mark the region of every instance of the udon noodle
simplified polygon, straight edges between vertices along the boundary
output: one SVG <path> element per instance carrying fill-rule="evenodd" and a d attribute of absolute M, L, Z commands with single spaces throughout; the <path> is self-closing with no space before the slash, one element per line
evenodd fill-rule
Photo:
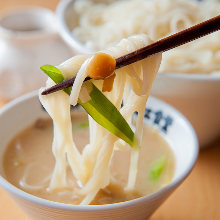
<path fill-rule="evenodd" d="M 109 1 L 110 3 L 87 0 L 74 1 L 73 8 L 78 18 L 78 22 L 72 32 L 74 37 L 86 45 L 87 48 L 93 51 L 96 51 L 111 45 L 123 38 L 129 37 L 134 34 L 145 33 L 153 40 L 157 40 L 177 32 L 215 16 L 219 15 L 220 9 L 220 1 L 214 0 L 205 0 L 201 1 L 191 0 L 129 0 Z M 184 73 L 220 73 L 220 32 L 216 32 L 212 34 L 185 45 L 169 51 L 164 58 L 160 70 L 161 72 Z"/>
<path fill-rule="evenodd" d="M 79 152 L 74 142 L 74 138 L 72 133 L 72 129 L 69 103 L 75 105 L 79 97 L 85 98 L 82 85 L 83 81 L 87 75 L 86 68 L 92 55 L 78 55 L 66 61 L 58 67 L 62 72 L 65 78 L 71 77 L 77 73 L 70 97 L 64 92 L 60 91 L 50 95 L 45 96 L 39 95 L 41 102 L 53 120 L 54 128 L 54 137 L 52 149 L 56 161 L 48 189 L 50 191 L 58 191 L 66 188 L 71 187 L 67 181 L 66 166 L 70 166 L 72 173 L 77 180 L 81 188 L 79 192 L 85 197 L 80 204 L 90 204 L 100 189 L 106 187 L 110 182 L 111 177 L 110 168 L 111 159 L 115 150 L 124 151 L 131 151 L 129 174 L 126 190 L 130 190 L 134 188 L 138 166 L 139 147 L 130 148 L 130 146 L 95 122 L 91 117 L 89 117 L 90 139 L 90 143 L 84 147 L 83 151 Z M 141 140 L 143 129 L 143 122 L 146 102 L 149 95 L 152 84 L 160 65 L 161 59 L 161 53 L 138 62 L 116 70 L 116 76 L 114 82 L 112 91 L 103 93 L 112 102 L 131 126 L 133 112 L 139 112 L 134 130 L 137 140 Z M 110 55 L 116 58 L 129 52 L 134 51 L 152 42 L 146 35 L 137 35 L 123 40 L 116 46 L 102 52 Z M 101 91 L 103 80 L 91 80 Z M 54 86 L 53 80 L 48 79 L 46 87 Z M 40 93 L 46 88 L 41 88 Z"/>

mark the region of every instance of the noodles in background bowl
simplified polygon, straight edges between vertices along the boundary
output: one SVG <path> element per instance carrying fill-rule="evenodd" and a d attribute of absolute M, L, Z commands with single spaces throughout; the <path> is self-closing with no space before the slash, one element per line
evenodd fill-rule
<path fill-rule="evenodd" d="M 74 1 L 73 6 L 78 18 L 78 23 L 74 28 L 72 32 L 74 37 L 86 45 L 86 47 L 94 51 L 102 49 L 112 45 L 124 38 L 128 37 L 134 34 L 143 33 L 148 34 L 153 40 L 157 40 L 213 17 L 219 14 L 220 10 L 220 2 L 216 0 L 206 0 L 202 1 L 190 0 L 147 0 L 109 1 L 112 3 L 95 3 L 91 0 L 83 0 L 81 1 Z M 218 31 L 195 41 L 169 51 L 165 55 L 160 68 L 160 72 L 179 73 L 191 73 L 216 74 L 220 73 L 220 32 Z"/>

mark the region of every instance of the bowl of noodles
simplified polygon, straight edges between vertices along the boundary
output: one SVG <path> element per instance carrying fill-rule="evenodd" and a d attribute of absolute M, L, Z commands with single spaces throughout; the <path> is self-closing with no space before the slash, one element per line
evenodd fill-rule
<path fill-rule="evenodd" d="M 197 137 L 190 123 L 176 110 L 167 104 L 155 98 L 149 96 L 161 62 L 161 53 L 117 69 L 116 65 L 116 58 L 151 43 L 151 39 L 146 34 L 139 34 L 121 40 L 118 44 L 95 53 L 76 55 L 57 66 L 48 64 L 41 66 L 41 70 L 48 76 L 45 87 L 39 89 L 38 93 L 29 94 L 14 101 L 0 111 L 0 129 L 1 169 L 0 184 L 14 195 L 21 202 L 28 213 L 37 219 L 107 219 L 144 219 L 150 216 L 156 209 L 168 196 L 187 176 L 194 166 L 198 153 Z M 47 95 L 44 90 L 75 76 L 74 85 Z"/>
<path fill-rule="evenodd" d="M 52 132 L 52 123 L 48 121 L 48 115 L 39 102 L 37 91 L 16 99 L 1 109 L 0 114 L 0 137 L 1 141 L 0 146 L 0 158 L 1 163 L 0 176 L 0 184 L 28 215 L 34 219 L 41 219 L 45 220 L 54 219 L 80 219 L 84 220 L 91 219 L 104 219 L 108 220 L 113 219 L 124 219 L 128 220 L 139 219 L 145 219 L 152 214 L 161 203 L 178 187 L 191 171 L 196 161 L 198 150 L 198 145 L 196 136 L 193 129 L 187 119 L 172 107 L 156 98 L 150 97 L 146 108 L 145 117 L 145 125 L 150 127 L 154 132 L 146 136 L 147 141 L 154 149 L 158 149 L 158 153 L 164 152 L 156 140 L 157 132 L 167 143 L 172 152 L 167 163 L 174 161 L 171 178 L 165 173 L 164 182 L 147 195 L 135 198 L 131 198 L 127 201 L 111 203 L 109 191 L 117 190 L 117 187 L 108 188 L 105 195 L 108 199 L 104 201 L 97 197 L 96 204 L 91 205 L 75 204 L 70 204 L 77 200 L 75 196 L 71 195 L 68 202 L 67 197 L 68 188 L 63 191 L 54 191 L 56 197 L 49 193 L 48 188 L 43 195 L 41 187 L 45 189 L 45 184 L 48 184 L 48 178 L 52 175 L 47 173 L 50 168 L 52 156 L 51 146 L 48 148 L 47 144 L 52 142 L 51 134 Z M 80 113 L 80 120 L 86 120 L 81 115 L 81 109 L 77 107 L 72 110 L 73 127 L 73 131 L 79 135 L 78 140 L 84 129 L 88 129 L 77 119 Z M 144 164 L 149 164 L 149 158 L 147 155 L 151 154 L 150 158 L 156 153 L 151 153 L 149 148 L 144 159 Z M 157 185 L 154 178 L 149 186 L 153 187 Z M 146 171 L 141 173 L 141 176 L 148 178 Z M 81 139 L 83 143 L 86 136 L 84 134 Z M 120 167 L 125 167 L 120 159 Z M 119 195 L 123 197 L 123 193 L 119 189 Z M 162 117 L 158 117 L 158 112 L 161 112 Z M 169 168 L 168 164 L 163 173 Z M 21 171 L 15 173 L 16 169 Z M 16 139 L 12 139 L 17 135 Z M 166 156 L 170 155 L 167 152 Z M 171 119 L 172 123 L 169 123 Z M 48 197 L 45 197 L 46 193 Z M 19 178 L 20 173 L 22 174 Z"/>
<path fill-rule="evenodd" d="M 155 1 L 151 0 L 147 1 L 141 0 L 136 1 L 132 0 L 128 1 L 94 1 L 90 0 L 80 1 L 68 0 L 59 2 L 56 12 L 61 35 L 67 44 L 72 48 L 75 53 L 91 53 L 112 45 L 124 38 L 135 34 L 144 33 L 150 36 L 154 41 L 215 16 L 219 14 L 220 4 L 218 0 L 206 1 L 198 1 L 194 0 L 190 1 L 176 0 L 175 1 L 167 0 L 162 1 L 158 0 Z M 220 124 L 219 111 L 220 113 L 220 101 L 219 97 L 220 91 L 220 43 L 218 39 L 220 38 L 220 31 L 164 53 L 160 69 L 152 90 L 153 95 L 162 99 L 174 106 L 184 114 L 190 121 L 194 127 L 197 133 L 201 147 L 205 146 L 219 136 Z"/>

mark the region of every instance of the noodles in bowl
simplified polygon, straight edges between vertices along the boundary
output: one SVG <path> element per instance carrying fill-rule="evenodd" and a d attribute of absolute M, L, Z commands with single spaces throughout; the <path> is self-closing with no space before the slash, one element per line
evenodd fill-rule
<path fill-rule="evenodd" d="M 115 58 L 136 50 L 152 42 L 146 35 L 136 35 L 123 40 L 117 45 L 94 55 L 78 55 L 68 60 L 56 68 L 48 65 L 41 67 L 50 77 L 54 70 L 62 72 L 57 75 L 65 79 L 77 75 L 71 91 L 60 91 L 46 96 L 40 95 L 44 88 L 40 89 L 39 96 L 41 103 L 49 114 L 53 121 L 54 133 L 52 151 L 55 158 L 55 163 L 53 172 L 44 177 L 42 183 L 42 187 L 28 184 L 27 177 L 32 169 L 33 163 L 25 168 L 24 175 L 19 182 L 20 186 L 26 190 L 45 190 L 45 183 L 49 179 L 49 183 L 46 189 L 49 193 L 57 193 L 64 192 L 68 189 L 72 189 L 73 193 L 77 198 L 78 204 L 85 205 L 94 203 L 95 198 L 99 195 L 101 190 L 110 191 L 110 195 L 115 193 L 111 186 L 115 184 L 121 189 L 121 193 L 117 190 L 119 194 L 125 194 L 130 195 L 118 201 L 123 201 L 129 198 L 135 198 L 145 195 L 136 190 L 136 182 L 141 182 L 141 189 L 144 185 L 148 186 L 143 179 L 137 178 L 139 167 L 139 157 L 143 132 L 145 109 L 146 103 L 149 96 L 151 87 L 159 67 L 161 60 L 161 53 L 122 68 L 115 70 Z M 73 138 L 69 103 L 76 106 L 77 102 L 89 113 L 89 142 L 80 152 L 75 143 Z M 121 173 L 120 172 L 113 175 L 111 167 L 115 166 L 113 160 L 116 151 L 125 152 L 130 155 L 130 161 Z M 156 170 L 152 172 L 153 178 L 159 176 L 164 168 L 166 160 L 172 161 L 167 175 L 167 180 L 159 184 L 158 187 L 167 184 L 171 181 L 172 171 L 175 163 L 172 158 L 172 152 L 168 158 L 160 158 L 156 165 Z M 127 174 L 127 182 L 120 186 L 116 184 L 119 176 L 123 176 L 123 172 Z M 47 87 L 54 85 L 52 80 L 48 78 Z M 21 143 L 24 138 L 18 138 L 14 143 Z M 10 153 L 6 160 L 8 162 L 12 154 L 16 155 L 20 153 Z M 88 75 L 93 79 L 83 82 Z M 99 99 L 102 100 L 102 106 L 98 105 Z M 136 112 L 135 121 L 131 120 Z M 101 77 L 107 70 L 107 76 Z M 144 159 L 146 158 L 142 157 L 142 164 L 145 164 Z M 17 144 L 12 144 L 14 147 L 16 149 Z M 105 114 L 110 110 L 109 115 Z M 104 125 L 100 120 L 105 121 Z M 121 157 L 121 161 L 126 160 Z M 145 168 L 142 172 L 147 172 Z M 26 136 L 32 136 L 31 133 Z M 119 162 L 118 166 L 122 166 Z M 70 174 L 73 178 L 69 178 Z M 129 128 L 132 127 L 133 131 Z"/>

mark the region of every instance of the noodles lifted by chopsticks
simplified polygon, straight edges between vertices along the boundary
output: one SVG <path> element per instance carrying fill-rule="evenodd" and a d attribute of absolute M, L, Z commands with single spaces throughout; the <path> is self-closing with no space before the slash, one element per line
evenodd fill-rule
<path fill-rule="evenodd" d="M 54 126 L 53 152 L 56 162 L 48 190 L 52 191 L 61 190 L 70 187 L 66 179 L 66 169 L 69 165 L 73 174 L 81 187 L 79 193 L 85 196 L 81 203 L 85 205 L 90 204 L 98 192 L 109 184 L 111 180 L 110 166 L 112 157 L 115 150 L 130 151 L 131 156 L 128 180 L 126 190 L 132 190 L 135 186 L 136 177 L 138 166 L 139 149 L 136 147 L 132 148 L 126 143 L 115 136 L 95 122 L 91 117 L 89 117 L 90 139 L 90 143 L 85 146 L 81 154 L 74 143 L 74 139 L 72 132 L 69 103 L 75 105 L 79 97 L 84 97 L 82 86 L 84 80 L 87 76 L 86 69 L 90 59 L 91 55 L 80 55 L 72 58 L 62 64 L 58 67 L 66 78 L 73 77 L 76 73 L 76 79 L 70 97 L 64 92 L 60 91 L 50 95 L 45 96 L 39 95 L 41 102 L 50 115 L 53 120 Z M 136 137 L 140 141 L 142 137 L 144 115 L 146 102 L 148 97 L 155 77 L 160 65 L 161 59 L 161 53 L 138 62 L 116 70 L 116 76 L 114 80 L 113 88 L 111 92 L 104 92 L 105 96 L 113 103 L 130 125 L 132 121 L 132 116 L 134 112 L 139 112 L 134 129 Z M 123 40 L 117 45 L 101 52 L 111 55 L 115 58 L 136 50 L 151 43 L 151 40 L 145 35 L 136 35 Z M 91 80 L 101 91 L 103 83 L 103 80 Z M 55 84 L 49 78 L 47 82 L 47 88 Z M 46 88 L 42 88 L 40 93 Z"/>

